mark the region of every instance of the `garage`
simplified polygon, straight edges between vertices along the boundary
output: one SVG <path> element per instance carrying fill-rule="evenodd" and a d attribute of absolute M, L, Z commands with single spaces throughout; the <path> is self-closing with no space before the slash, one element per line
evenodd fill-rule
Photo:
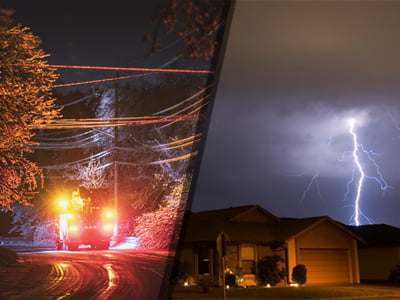
<path fill-rule="evenodd" d="M 307 271 L 307 282 L 315 284 L 340 283 L 350 283 L 349 260 L 349 254 L 347 249 L 311 249 L 299 248 L 299 264 L 305 264 Z"/>

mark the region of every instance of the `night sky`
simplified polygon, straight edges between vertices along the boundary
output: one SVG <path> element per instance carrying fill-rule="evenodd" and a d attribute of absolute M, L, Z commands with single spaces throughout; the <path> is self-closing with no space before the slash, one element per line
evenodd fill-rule
<path fill-rule="evenodd" d="M 153 32 L 155 25 L 153 19 L 166 2 L 165 0 L 132 1 L 119 0 L 109 1 L 83 1 L 77 0 L 63 1 L 41 0 L 34 1 L 28 0 L 0 0 L 1 7 L 15 9 L 14 18 L 25 26 L 30 27 L 31 31 L 42 39 L 42 48 L 51 55 L 48 59 L 50 64 L 73 65 L 85 65 L 157 68 L 176 57 L 179 43 L 173 44 L 169 43 L 176 41 L 176 37 L 165 37 L 162 42 L 159 53 L 151 57 L 147 55 L 152 44 L 144 39 L 145 34 Z M 70 70 L 60 69 L 61 79 L 66 83 L 107 78 L 115 76 L 115 71 L 108 72 L 80 70 Z"/>
<path fill-rule="evenodd" d="M 251 204 L 258 204 L 280 217 L 305 217 L 326 215 L 345 223 L 354 223 L 354 201 L 360 172 L 354 170 L 355 181 L 349 185 L 349 195 L 345 197 L 348 182 L 352 177 L 354 163 L 353 154 L 353 137 L 350 133 L 350 119 L 355 118 L 354 133 L 358 136 L 360 163 L 366 175 L 360 197 L 360 210 L 372 222 L 400 226 L 400 157 L 400 1 L 252 1 L 238 0 L 234 14 L 200 172 L 192 207 L 193 211 Z M 378 175 L 377 171 L 381 172 L 387 185 L 384 192 L 373 177 Z M 365 155 L 360 153 L 363 148 L 378 164 L 378 169 Z M 360 216 L 360 224 L 368 223 L 367 219 Z M 311 182 L 309 191 L 302 196 Z"/>
<path fill-rule="evenodd" d="M 361 212 L 375 223 L 383 223 L 400 226 L 400 175 L 399 169 L 400 137 L 400 2 L 389 1 L 264 1 L 237 0 L 222 70 L 196 189 L 191 208 L 196 211 L 257 203 L 279 217 L 305 217 L 326 215 L 345 223 L 353 223 L 354 201 L 359 172 L 354 170 L 355 181 L 349 185 L 349 197 L 345 198 L 347 183 L 352 177 L 354 162 L 352 154 L 353 138 L 349 131 L 351 118 L 355 119 L 354 130 L 364 150 L 374 150 L 369 155 L 380 165 L 378 169 L 367 158 L 366 154 L 360 156 L 360 162 L 366 174 L 360 200 Z M 151 43 L 143 41 L 143 35 L 154 28 L 150 21 L 161 1 L 90 1 L 0 0 L 0 6 L 16 8 L 16 18 L 43 40 L 43 49 L 51 54 L 50 63 L 63 64 L 147 67 L 158 67 L 176 57 L 176 46 L 164 48 L 161 53 L 153 57 L 145 57 Z M 90 73 L 73 71 L 62 73 L 64 82 L 71 82 L 109 77 L 99 72 Z M 389 187 L 382 191 L 378 182 L 370 177 L 377 175 L 378 170 Z M 361 223 L 367 223 L 366 219 L 360 216 Z M 309 191 L 304 193 L 311 182 Z"/>

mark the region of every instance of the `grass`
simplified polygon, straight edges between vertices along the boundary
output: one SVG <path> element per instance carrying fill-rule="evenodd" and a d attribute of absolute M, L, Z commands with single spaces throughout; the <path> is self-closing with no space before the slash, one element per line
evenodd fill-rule
<path fill-rule="evenodd" d="M 379 285 L 345 285 L 341 286 L 308 286 L 297 288 L 290 287 L 268 288 L 257 287 L 251 288 L 233 288 L 226 290 L 226 300 L 237 299 L 265 299 L 276 300 L 303 299 L 316 299 L 320 300 L 325 299 L 366 299 L 370 300 L 379 299 L 400 299 L 400 291 L 399 287 L 394 287 Z M 185 287 L 177 286 L 173 288 L 172 295 L 172 300 L 194 299 L 198 300 L 219 299 L 223 299 L 223 292 L 222 288 L 210 288 L 209 293 L 203 293 L 199 287 L 195 286 Z"/>

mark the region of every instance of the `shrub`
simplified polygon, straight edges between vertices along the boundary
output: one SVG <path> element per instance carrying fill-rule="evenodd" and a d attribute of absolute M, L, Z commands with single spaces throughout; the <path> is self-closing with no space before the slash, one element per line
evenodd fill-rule
<path fill-rule="evenodd" d="M 292 275 L 292 281 L 299 284 L 300 285 L 302 285 L 306 283 L 306 272 L 307 274 L 306 266 L 302 264 L 298 264 L 293 268 Z"/>
<path fill-rule="evenodd" d="M 218 285 L 217 279 L 208 275 L 199 275 L 196 281 L 196 284 L 201 287 L 203 292 L 206 293 L 209 291 L 209 287 L 216 286 Z"/>
<path fill-rule="evenodd" d="M 400 281 L 400 265 L 396 265 L 392 271 L 391 272 L 389 278 L 389 280 L 395 283 L 399 283 Z"/>
<path fill-rule="evenodd" d="M 275 255 L 271 256 L 266 256 L 260 259 L 257 264 L 258 268 L 258 274 L 257 274 L 261 284 L 264 285 L 271 284 L 269 285 L 273 286 L 277 285 L 280 281 L 284 279 L 286 275 L 286 271 L 284 267 L 280 267 L 280 264 L 284 262 L 283 258 L 279 255 Z"/>

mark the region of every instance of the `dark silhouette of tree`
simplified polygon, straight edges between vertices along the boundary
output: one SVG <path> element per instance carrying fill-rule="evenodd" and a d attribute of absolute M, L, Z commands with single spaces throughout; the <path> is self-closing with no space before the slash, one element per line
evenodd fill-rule
<path fill-rule="evenodd" d="M 154 32 L 146 35 L 145 38 L 152 41 L 152 46 L 149 55 L 155 54 L 159 50 L 161 43 L 161 36 L 166 37 L 164 33 L 173 34 L 182 39 L 184 47 L 181 54 L 187 57 L 199 58 L 200 57 L 209 59 L 215 56 L 218 51 L 220 44 L 219 34 L 224 30 L 226 24 L 229 7 L 232 5 L 230 0 L 170 0 L 166 5 L 159 13 L 155 20 L 156 24 Z"/>
<path fill-rule="evenodd" d="M 29 147 L 35 144 L 32 140 L 33 134 L 31 126 L 42 124 L 60 116 L 59 110 L 53 109 L 54 99 L 51 92 L 53 83 L 58 77 L 53 69 L 48 67 L 45 59 L 47 55 L 39 47 L 41 42 L 39 38 L 31 33 L 29 29 L 12 21 L 12 11 L 0 9 L 0 96 L 0 206 L 10 208 L 12 203 L 28 204 L 33 197 L 36 189 L 40 186 L 42 173 L 37 164 L 27 158 L 27 154 L 33 151 Z"/>

